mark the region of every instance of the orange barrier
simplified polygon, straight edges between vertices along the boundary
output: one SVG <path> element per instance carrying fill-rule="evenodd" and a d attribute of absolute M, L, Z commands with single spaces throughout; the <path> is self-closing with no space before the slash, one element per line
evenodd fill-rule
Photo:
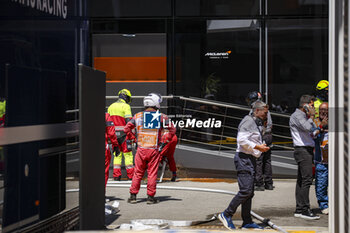
<path fill-rule="evenodd" d="M 105 71 L 107 76 L 107 82 L 166 82 L 167 78 L 166 67 L 166 57 L 94 57 L 94 67 L 99 70 Z"/>

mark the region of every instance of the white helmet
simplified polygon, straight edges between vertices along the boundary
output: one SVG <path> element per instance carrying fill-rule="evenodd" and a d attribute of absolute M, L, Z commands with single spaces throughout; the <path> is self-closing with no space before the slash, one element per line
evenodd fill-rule
<path fill-rule="evenodd" d="M 148 94 L 148 96 L 144 97 L 143 102 L 144 106 L 147 107 L 156 107 L 158 110 L 160 107 L 160 103 L 162 102 L 162 98 L 160 94 L 153 93 L 149 93 L 151 94 Z"/>

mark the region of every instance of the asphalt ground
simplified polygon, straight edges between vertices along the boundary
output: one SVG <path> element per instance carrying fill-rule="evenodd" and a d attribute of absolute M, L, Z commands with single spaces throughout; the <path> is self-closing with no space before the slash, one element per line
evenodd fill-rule
<path fill-rule="evenodd" d="M 157 204 L 151 205 L 146 204 L 147 193 L 145 188 L 142 188 L 137 196 L 138 203 L 134 204 L 126 203 L 129 196 L 129 190 L 130 182 L 121 182 L 109 181 L 106 191 L 106 196 L 109 200 L 106 204 L 111 205 L 118 200 L 120 211 L 116 214 L 106 215 L 106 227 L 109 229 L 117 229 L 123 224 L 130 224 L 131 220 L 148 219 L 159 219 L 173 221 L 192 221 L 192 226 L 178 227 L 171 226 L 170 228 L 179 231 L 226 231 L 219 220 L 205 222 L 213 216 L 221 212 L 226 208 L 233 197 L 231 194 L 224 193 L 183 190 L 175 190 L 182 188 L 208 189 L 221 190 L 231 192 L 238 192 L 238 184 L 233 180 L 227 179 L 223 180 L 213 179 L 180 179 L 176 182 L 171 182 L 167 179 L 162 183 L 158 183 L 158 187 L 156 197 L 161 201 Z M 313 184 L 310 189 L 310 198 L 311 208 L 321 216 L 320 220 L 306 220 L 294 217 L 295 203 L 295 179 L 290 179 L 286 180 L 274 180 L 275 190 L 256 191 L 253 200 L 252 211 L 265 218 L 269 219 L 276 225 L 289 232 L 328 232 L 328 215 L 324 215 L 320 213 L 315 195 L 315 188 Z M 67 208 L 77 206 L 78 200 L 78 192 L 69 192 L 67 195 Z M 242 223 L 239 206 L 238 212 L 233 216 L 233 221 L 239 231 Z M 67 181 L 67 189 L 72 189 L 77 187 L 77 181 Z M 268 227 L 262 232 L 276 232 Z M 116 184 L 126 187 L 111 187 Z M 260 223 L 257 219 L 253 221 Z"/>

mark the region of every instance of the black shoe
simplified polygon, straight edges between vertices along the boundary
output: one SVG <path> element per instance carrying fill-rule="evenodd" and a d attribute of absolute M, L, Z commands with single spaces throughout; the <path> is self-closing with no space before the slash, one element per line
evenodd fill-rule
<path fill-rule="evenodd" d="M 121 176 L 117 176 L 119 177 L 114 177 L 114 181 L 121 181 Z"/>
<path fill-rule="evenodd" d="M 159 202 L 160 201 L 153 196 L 148 195 L 147 202 L 147 204 L 155 204 Z"/>
<path fill-rule="evenodd" d="M 171 181 L 171 182 L 175 182 L 176 180 L 176 176 L 172 176 Z"/>
<path fill-rule="evenodd" d="M 255 186 L 254 190 L 257 191 L 265 191 L 265 187 L 263 186 Z"/>
<path fill-rule="evenodd" d="M 266 190 L 273 190 L 274 188 L 275 187 L 271 184 L 265 184 L 265 186 L 264 186 Z"/>
<path fill-rule="evenodd" d="M 312 209 L 308 209 L 308 210 L 302 212 L 300 216 L 300 218 L 301 218 L 309 220 L 317 220 L 321 218 L 319 216 L 314 214 L 311 210 Z"/>
<path fill-rule="evenodd" d="M 130 198 L 128 199 L 128 203 L 134 204 L 137 203 L 136 196 L 136 194 L 130 194 Z"/>

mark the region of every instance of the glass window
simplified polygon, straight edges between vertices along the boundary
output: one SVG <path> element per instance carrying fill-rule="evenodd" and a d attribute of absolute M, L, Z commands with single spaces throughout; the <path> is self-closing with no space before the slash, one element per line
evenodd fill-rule
<path fill-rule="evenodd" d="M 144 19 L 140 20 L 130 19 L 123 19 L 119 20 L 92 20 L 91 24 L 92 24 L 92 34 L 99 33 L 104 33 L 102 34 L 111 33 L 129 33 L 133 34 L 138 33 L 164 33 L 166 26 L 166 21 L 158 19 Z"/>
<path fill-rule="evenodd" d="M 167 28 L 167 20 L 161 19 L 133 19 L 111 20 L 106 19 L 102 20 L 96 20 L 92 21 L 92 63 L 95 68 L 105 71 L 107 75 L 106 96 L 115 96 L 119 90 L 125 88 L 130 90 L 133 96 L 144 96 L 152 92 L 159 93 L 163 95 L 167 95 L 167 76 L 168 72 L 167 65 L 167 36 L 166 32 Z M 133 101 L 132 106 L 137 106 L 132 112 L 139 111 L 142 105 L 142 99 L 137 99 Z M 108 106 L 116 100 L 107 100 L 106 104 Z"/>
<path fill-rule="evenodd" d="M 98 0 L 90 0 L 90 11 L 92 17 L 141 17 L 148 16 L 152 17 L 163 16 L 172 16 L 171 0 L 102 0 L 104 1 Z"/>
<path fill-rule="evenodd" d="M 93 62 L 95 68 L 106 72 L 106 77 L 107 81 L 117 81 L 140 82 L 161 81 L 166 83 L 166 34 L 99 34 L 93 35 Z"/>
<path fill-rule="evenodd" d="M 328 0 L 266 0 L 267 2 L 267 12 L 265 12 L 269 15 L 328 15 Z"/>
<path fill-rule="evenodd" d="M 86 46 L 85 42 L 86 30 L 82 28 L 82 37 L 76 35 L 76 31 L 79 30 L 77 27 L 79 21 L 72 21 L 68 20 L 64 23 L 60 20 L 11 20 L 3 21 L 0 27 L 1 40 L 0 41 L 0 51 L 3 51 L 0 55 L 0 72 L 3 72 L 3 68 L 5 63 L 17 66 L 45 69 L 67 73 L 67 104 L 69 109 L 73 109 L 77 107 L 77 88 L 76 65 L 79 62 L 84 62 L 83 55 L 85 51 L 81 51 L 82 56 L 80 56 L 79 48 Z M 0 85 L 4 86 L 4 80 L 1 75 Z M 3 95 L 3 91 L 0 87 L 0 95 Z M 82 25 L 87 26 L 86 22 L 81 22 Z"/>
<path fill-rule="evenodd" d="M 179 16 L 245 16 L 256 15 L 260 14 L 260 0 L 176 0 L 176 15 Z"/>
<path fill-rule="evenodd" d="M 177 20 L 175 26 L 175 64 L 176 94 L 181 95 L 206 98 L 221 101 L 246 105 L 245 100 L 245 96 L 249 91 L 259 89 L 259 38 L 260 28 L 258 20 Z"/>
<path fill-rule="evenodd" d="M 281 112 L 294 112 L 299 97 L 304 94 L 313 94 L 318 81 L 324 79 L 328 79 L 328 19 L 305 19 L 301 20 L 289 19 L 283 20 L 272 20 L 267 22 L 268 44 L 267 50 L 268 58 L 268 79 L 269 101 L 273 110 Z"/>

